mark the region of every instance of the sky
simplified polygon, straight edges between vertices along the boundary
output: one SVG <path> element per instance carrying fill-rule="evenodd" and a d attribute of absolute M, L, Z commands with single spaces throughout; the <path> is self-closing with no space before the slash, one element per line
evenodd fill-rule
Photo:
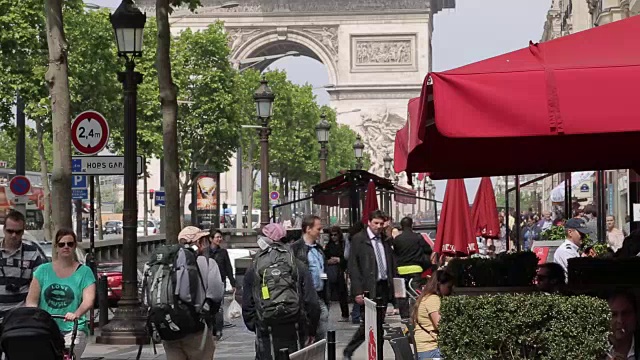
<path fill-rule="evenodd" d="M 551 0 L 457 0 L 455 9 L 445 10 L 435 15 L 434 19 L 433 48 L 433 71 L 443 71 L 528 46 L 530 40 L 536 42 L 540 40 L 547 12 L 551 4 Z M 309 83 L 314 87 L 318 104 L 329 104 L 329 97 L 323 87 L 329 83 L 328 74 L 324 65 L 313 59 L 302 57 L 280 59 L 269 67 L 285 70 L 292 82 L 299 84 Z M 479 179 L 466 179 L 469 202 L 473 201 L 479 183 Z M 436 181 L 436 200 L 443 200 L 446 181 Z M 94 4 L 116 8 L 121 0 L 91 0 Z"/>

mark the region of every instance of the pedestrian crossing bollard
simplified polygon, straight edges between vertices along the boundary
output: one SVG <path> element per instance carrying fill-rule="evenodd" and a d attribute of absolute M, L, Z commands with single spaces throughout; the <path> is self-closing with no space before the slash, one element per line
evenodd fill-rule
<path fill-rule="evenodd" d="M 336 360 L 336 334 L 335 330 L 329 330 L 327 334 L 327 360 Z"/>
<path fill-rule="evenodd" d="M 108 317 L 109 313 L 108 304 L 108 289 L 107 276 L 101 276 L 98 281 L 98 294 L 99 316 L 99 325 L 101 329 L 109 322 Z"/>

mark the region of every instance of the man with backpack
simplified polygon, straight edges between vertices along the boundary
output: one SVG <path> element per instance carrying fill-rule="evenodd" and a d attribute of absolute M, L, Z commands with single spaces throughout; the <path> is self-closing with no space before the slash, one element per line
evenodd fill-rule
<path fill-rule="evenodd" d="M 149 307 L 148 325 L 154 339 L 161 339 L 168 360 L 205 360 L 213 359 L 215 344 L 211 328 L 215 314 L 219 311 L 224 293 L 224 288 L 216 261 L 208 258 L 209 240 L 209 233 L 193 226 L 187 226 L 178 235 L 179 244 L 157 247 L 145 269 L 144 291 L 145 301 Z"/>
<path fill-rule="evenodd" d="M 286 230 L 279 224 L 268 224 L 261 231 L 266 238 L 263 242 L 266 246 L 257 253 L 250 268 L 245 272 L 243 291 L 243 319 L 248 329 L 256 333 L 256 360 L 275 360 L 280 349 L 288 348 L 291 353 L 301 349 L 304 343 L 309 344 L 314 342 L 320 314 L 319 303 L 310 273 L 303 263 L 298 260 L 287 246 L 280 241 L 286 237 Z"/>

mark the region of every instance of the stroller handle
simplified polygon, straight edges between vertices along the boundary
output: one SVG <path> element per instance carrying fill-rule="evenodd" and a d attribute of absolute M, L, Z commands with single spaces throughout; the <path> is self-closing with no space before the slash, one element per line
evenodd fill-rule
<path fill-rule="evenodd" d="M 73 359 L 75 359 L 74 353 L 75 341 L 77 336 L 78 326 L 78 320 L 76 317 L 73 322 L 73 327 L 71 341 L 69 351 Z M 65 319 L 65 315 L 57 315 L 51 314 L 52 319 L 60 319 L 64 320 Z"/>

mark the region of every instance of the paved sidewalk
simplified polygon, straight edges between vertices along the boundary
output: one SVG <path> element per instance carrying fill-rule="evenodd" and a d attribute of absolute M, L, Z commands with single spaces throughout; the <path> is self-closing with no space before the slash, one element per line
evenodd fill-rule
<path fill-rule="evenodd" d="M 224 330 L 223 337 L 216 345 L 215 360 L 255 360 L 254 343 L 254 334 L 248 331 L 240 318 L 229 321 L 236 326 Z M 123 360 L 136 359 L 138 348 L 134 346 L 105 345 L 95 344 L 95 339 L 91 338 L 81 359 Z M 338 304 L 334 303 L 330 310 L 330 329 L 336 330 L 337 346 L 337 359 L 342 359 L 342 351 L 358 327 L 350 323 L 337 322 L 340 318 L 340 312 Z M 143 346 L 141 359 L 147 360 L 154 359 L 166 359 L 162 345 L 156 345 L 157 354 L 155 354 L 151 345 Z M 394 360 L 394 354 L 387 341 L 385 345 L 384 360 Z M 354 355 L 353 359 L 366 359 L 366 351 L 363 344 Z M 400 316 L 389 316 L 387 322 L 394 326 L 400 326 Z"/>

